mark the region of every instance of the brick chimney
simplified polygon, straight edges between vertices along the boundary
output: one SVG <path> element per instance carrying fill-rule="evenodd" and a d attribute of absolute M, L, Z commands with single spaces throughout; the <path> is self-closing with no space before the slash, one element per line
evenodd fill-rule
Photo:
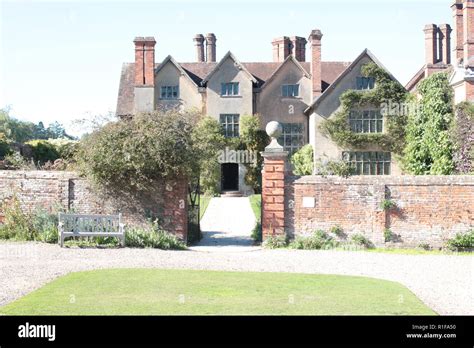
<path fill-rule="evenodd" d="M 293 45 L 289 37 L 284 36 L 282 37 L 273 39 L 272 43 L 273 49 L 273 61 L 276 62 L 283 62 L 290 54 L 292 50 Z"/>
<path fill-rule="evenodd" d="M 204 36 L 201 34 L 196 34 L 196 35 L 193 39 L 194 42 L 196 47 L 197 61 L 198 62 L 203 62 L 205 61 L 204 46 Z"/>
<path fill-rule="evenodd" d="M 454 44 L 453 46 L 454 58 L 457 65 L 464 57 L 463 47 L 464 41 L 464 35 L 463 12 L 463 7 L 462 0 L 456 0 L 451 7 L 453 11 L 454 35 Z"/>
<path fill-rule="evenodd" d="M 213 33 L 209 33 L 207 34 L 206 35 L 206 48 L 207 58 L 207 62 L 216 62 L 216 38 L 214 34 Z"/>
<path fill-rule="evenodd" d="M 311 46 L 311 67 L 312 83 L 312 87 L 313 99 L 315 99 L 321 95 L 322 91 L 322 85 L 321 56 L 321 40 L 323 35 L 319 29 L 312 30 L 308 40 Z"/>
<path fill-rule="evenodd" d="M 155 61 L 154 57 L 155 49 L 154 49 L 156 42 L 154 37 L 137 37 L 134 39 L 135 49 L 135 85 L 139 86 L 140 85 L 154 86 L 154 65 Z"/>
<path fill-rule="evenodd" d="M 474 0 L 463 0 L 463 7 L 462 11 L 463 23 L 463 34 L 464 38 L 463 43 L 464 44 L 463 51 L 463 61 L 464 67 L 474 67 Z"/>
<path fill-rule="evenodd" d="M 300 62 L 305 62 L 306 54 L 306 44 L 307 42 L 305 38 L 296 36 L 294 36 L 290 38 L 292 44 L 291 46 L 292 50 L 291 53 L 295 58 L 297 60 Z"/>
<path fill-rule="evenodd" d="M 438 28 L 435 24 L 429 24 L 424 27 L 425 39 L 425 64 L 436 64 L 438 61 L 437 57 L 438 51 L 437 42 L 438 42 L 437 38 Z"/>
<path fill-rule="evenodd" d="M 451 28 L 449 24 L 441 24 L 439 27 L 439 34 L 438 32 L 439 37 L 438 41 L 439 53 L 439 58 L 442 63 L 446 64 L 450 64 L 451 62 Z"/>
<path fill-rule="evenodd" d="M 134 39 L 135 49 L 135 73 L 134 106 L 135 112 L 149 112 L 154 110 L 154 71 L 155 59 L 154 55 L 156 42 L 154 37 L 137 37 Z"/>

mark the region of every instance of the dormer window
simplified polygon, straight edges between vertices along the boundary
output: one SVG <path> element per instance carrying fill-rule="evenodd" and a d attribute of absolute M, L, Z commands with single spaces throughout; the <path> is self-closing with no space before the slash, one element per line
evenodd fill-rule
<path fill-rule="evenodd" d="M 239 94 L 239 83 L 237 82 L 231 82 L 229 83 L 221 83 L 221 96 L 238 96 Z"/>
<path fill-rule="evenodd" d="M 375 78 L 371 77 L 357 77 L 356 82 L 356 89 L 359 90 L 369 90 L 374 88 L 375 84 Z"/>
<path fill-rule="evenodd" d="M 161 89 L 161 99 L 178 99 L 179 91 L 179 90 L 178 86 L 162 86 Z"/>
<path fill-rule="evenodd" d="M 282 85 L 282 96 L 285 97 L 298 97 L 299 95 L 299 84 L 289 84 L 287 85 Z"/>

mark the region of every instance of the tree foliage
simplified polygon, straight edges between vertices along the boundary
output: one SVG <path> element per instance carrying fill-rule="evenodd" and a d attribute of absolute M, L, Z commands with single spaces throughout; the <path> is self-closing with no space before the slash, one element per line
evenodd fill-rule
<path fill-rule="evenodd" d="M 200 183 L 201 189 L 204 193 L 212 195 L 217 194 L 220 189 L 219 185 L 220 173 L 220 164 L 218 161 L 218 152 L 224 149 L 227 143 L 222 131 L 221 126 L 218 121 L 210 117 L 203 117 L 197 124 L 192 133 L 192 138 L 197 164 L 199 168 Z"/>
<path fill-rule="evenodd" d="M 442 175 L 451 174 L 454 169 L 454 164 L 452 156 L 453 150 L 453 146 L 449 132 L 453 119 L 453 93 L 448 81 L 448 77 L 446 73 L 436 73 L 420 82 L 417 88 L 420 95 L 419 104 L 409 115 L 406 131 L 406 147 L 404 151 L 404 158 L 403 163 L 406 170 L 413 174 L 423 174 Z"/>
<path fill-rule="evenodd" d="M 247 163 L 245 164 L 247 171 L 245 178 L 245 183 L 253 188 L 256 193 L 260 193 L 262 182 L 261 174 L 263 163 L 263 159 L 260 153 L 265 149 L 269 142 L 269 138 L 265 131 L 260 129 L 260 119 L 258 115 L 243 115 L 240 119 L 240 140 L 241 142 L 240 147 L 249 151 L 251 151 L 255 154 L 257 159 L 256 163 Z"/>
<path fill-rule="evenodd" d="M 456 172 L 463 174 L 474 174 L 474 104 L 466 102 L 457 105 L 455 116 L 450 130 L 454 153 L 453 154 L 453 160 L 455 164 Z"/>
<path fill-rule="evenodd" d="M 174 178 L 178 176 L 190 176 L 198 171 L 199 160 L 197 158 L 193 147 L 192 136 L 193 125 L 197 122 L 198 115 L 193 112 L 187 112 L 181 113 L 174 110 L 170 110 L 163 112 L 158 111 L 148 114 L 139 114 L 128 120 L 121 120 L 109 123 L 82 139 L 78 157 L 78 166 L 81 172 L 105 189 L 120 189 L 124 191 L 145 191 L 153 181 L 165 178 Z"/>
<path fill-rule="evenodd" d="M 290 160 L 293 166 L 293 173 L 297 175 L 312 175 L 314 166 L 313 159 L 313 148 L 311 144 L 307 144 L 293 154 Z"/>

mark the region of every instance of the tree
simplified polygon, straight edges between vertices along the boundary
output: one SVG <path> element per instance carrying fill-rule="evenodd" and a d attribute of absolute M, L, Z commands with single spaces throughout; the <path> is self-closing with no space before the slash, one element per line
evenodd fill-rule
<path fill-rule="evenodd" d="M 200 185 L 203 192 L 213 195 L 219 192 L 220 164 L 218 161 L 218 152 L 226 147 L 226 140 L 222 132 L 221 126 L 218 121 L 210 117 L 203 117 L 197 124 L 192 133 L 192 139 L 195 153 L 198 164 L 199 170 L 197 174 L 200 178 Z"/>
<path fill-rule="evenodd" d="M 128 120 L 120 120 L 109 123 L 82 139 L 77 157 L 78 167 L 81 173 L 85 175 L 102 188 L 126 193 L 146 191 L 155 180 L 185 176 L 190 177 L 194 173 L 198 172 L 199 161 L 194 150 L 192 140 L 192 130 L 198 118 L 198 114 L 191 112 L 185 112 L 181 113 L 175 110 L 163 111 L 144 114 L 139 114 Z"/>
<path fill-rule="evenodd" d="M 257 193 L 261 192 L 262 179 L 261 174 L 263 163 L 263 159 L 260 153 L 264 151 L 265 147 L 269 142 L 269 138 L 265 131 L 260 129 L 260 120 L 258 115 L 243 115 L 240 119 L 240 139 L 243 146 L 246 150 L 254 152 L 257 159 L 256 164 L 252 163 L 247 163 L 245 164 L 247 171 L 245 178 L 246 184 L 251 186 L 254 190 Z"/>
<path fill-rule="evenodd" d="M 292 155 L 290 160 L 294 168 L 293 173 L 297 175 L 311 175 L 313 172 L 314 163 L 313 162 L 313 149 L 311 144 L 307 144 L 300 149 Z"/>
<path fill-rule="evenodd" d="M 421 98 L 418 102 L 418 106 L 409 114 L 406 130 L 406 145 L 404 152 L 403 164 L 405 169 L 412 174 L 421 174 L 444 175 L 451 174 L 454 169 L 454 164 L 452 156 L 453 152 L 453 146 L 449 132 L 453 118 L 453 94 L 452 89 L 449 84 L 447 73 L 436 73 L 425 79 L 417 87 Z"/>

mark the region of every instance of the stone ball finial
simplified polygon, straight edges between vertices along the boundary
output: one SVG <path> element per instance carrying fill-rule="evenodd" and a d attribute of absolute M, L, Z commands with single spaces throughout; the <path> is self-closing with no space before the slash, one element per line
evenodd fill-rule
<path fill-rule="evenodd" d="M 283 131 L 282 127 L 280 123 L 276 121 L 270 121 L 266 126 L 266 132 L 270 138 L 275 139 L 279 137 L 282 133 Z"/>

